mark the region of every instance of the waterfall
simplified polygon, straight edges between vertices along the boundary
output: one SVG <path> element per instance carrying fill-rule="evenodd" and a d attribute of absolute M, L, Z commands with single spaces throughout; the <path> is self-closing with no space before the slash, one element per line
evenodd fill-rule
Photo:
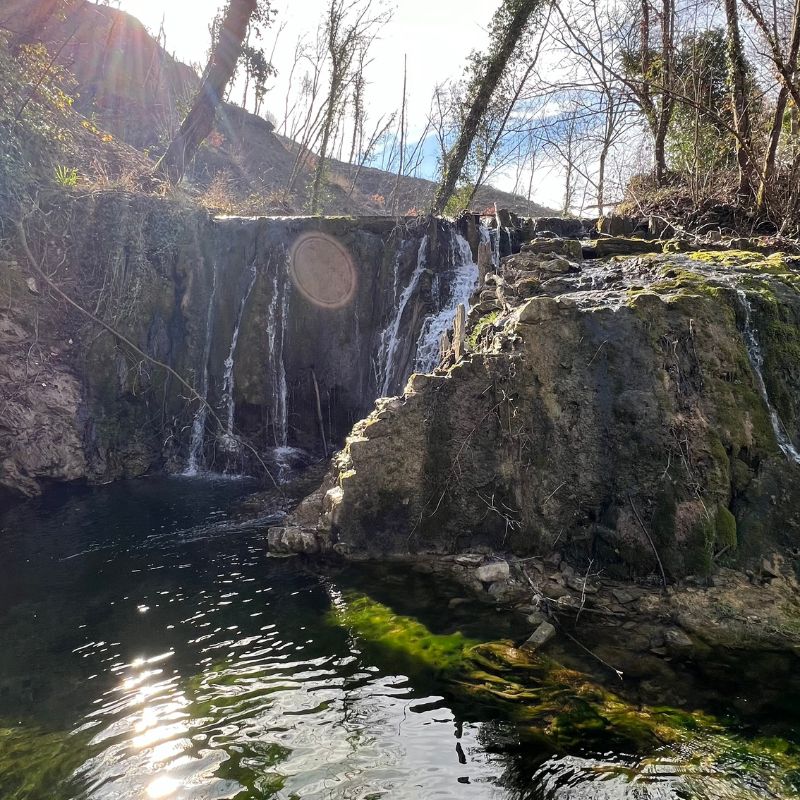
<path fill-rule="evenodd" d="M 288 417 L 287 384 L 283 355 L 286 337 L 286 325 L 290 294 L 288 290 L 288 270 L 284 270 L 282 282 L 276 265 L 273 277 L 272 294 L 267 316 L 268 356 L 268 368 L 267 373 L 272 393 L 272 419 L 276 447 L 286 447 L 288 436 Z"/>
<path fill-rule="evenodd" d="M 396 366 L 395 362 L 399 341 L 398 336 L 404 312 L 410 300 L 417 288 L 422 274 L 427 267 L 427 254 L 428 236 L 424 235 L 419 247 L 416 267 L 397 304 L 395 313 L 381 337 L 381 348 L 382 380 L 380 391 L 383 396 L 389 395 L 393 384 L 394 373 Z M 397 289 L 397 271 L 398 263 L 395 273 L 395 286 Z"/>
<path fill-rule="evenodd" d="M 497 249 L 497 245 L 493 247 L 491 233 L 487 225 L 481 222 L 478 227 L 481 244 L 488 245 L 492 253 L 492 261 L 495 268 L 496 269 L 499 263 L 499 258 Z"/>
<path fill-rule="evenodd" d="M 222 440 L 223 447 L 233 452 L 238 451 L 238 444 L 234 432 L 235 403 L 233 394 L 234 388 L 234 359 L 239 337 L 240 329 L 247 303 L 255 285 L 257 276 L 255 261 L 250 267 L 250 280 L 240 303 L 228 356 L 224 363 L 222 398 L 222 406 L 225 412 L 226 430 Z"/>
<path fill-rule="evenodd" d="M 501 255 L 501 243 L 502 227 L 499 212 L 495 203 L 495 218 L 496 226 L 495 230 L 494 253 L 494 264 L 496 271 L 499 271 Z"/>
<path fill-rule="evenodd" d="M 749 299 L 743 289 L 736 289 L 745 316 L 744 333 L 749 358 L 756 380 L 756 384 L 769 412 L 772 425 L 778 445 L 786 457 L 796 463 L 800 464 L 800 453 L 792 442 L 777 413 L 769 398 L 762 370 L 763 364 L 763 354 L 756 334 L 751 323 L 751 307 Z"/>
<path fill-rule="evenodd" d="M 193 419 L 191 439 L 187 465 L 184 475 L 189 476 L 197 475 L 203 459 L 203 446 L 208 407 L 207 408 L 208 385 L 208 366 L 213 334 L 214 304 L 217 287 L 217 263 L 215 258 L 212 269 L 212 285 L 206 315 L 206 326 L 201 375 L 201 383 L 198 393 L 204 402 L 198 408 Z"/>
<path fill-rule="evenodd" d="M 442 335 L 451 327 L 458 305 L 469 306 L 469 301 L 478 279 L 478 268 L 473 259 L 471 248 L 467 240 L 456 232 L 450 242 L 451 252 L 452 276 L 448 283 L 448 300 L 436 313 L 426 318 L 417 343 L 415 372 L 430 372 L 438 366 L 440 359 L 440 343 Z"/>

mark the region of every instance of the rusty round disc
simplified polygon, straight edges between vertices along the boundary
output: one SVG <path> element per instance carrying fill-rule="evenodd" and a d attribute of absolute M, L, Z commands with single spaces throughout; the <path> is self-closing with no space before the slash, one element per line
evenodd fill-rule
<path fill-rule="evenodd" d="M 356 273 L 350 253 L 343 245 L 329 235 L 316 232 L 310 232 L 300 236 L 293 246 L 290 255 L 290 271 L 293 281 L 300 292 L 314 304 L 328 308 L 340 308 L 346 305 L 352 300 L 356 287 Z"/>

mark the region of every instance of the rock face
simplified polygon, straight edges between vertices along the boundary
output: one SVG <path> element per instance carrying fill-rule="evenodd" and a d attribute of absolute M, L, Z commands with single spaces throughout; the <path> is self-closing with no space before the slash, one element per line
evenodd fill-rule
<path fill-rule="evenodd" d="M 564 238 L 583 238 L 586 234 L 583 222 L 579 219 L 561 218 L 547 218 L 543 217 L 534 219 L 534 233 L 539 234 L 549 232 Z"/>
<path fill-rule="evenodd" d="M 5 266 L 0 294 L 0 487 L 21 496 L 37 493 L 50 482 L 83 479 L 102 482 L 166 467 L 171 470 L 260 471 L 262 461 L 280 470 L 292 447 L 319 452 L 339 446 L 353 424 L 367 413 L 378 395 L 397 393 L 415 367 L 426 371 L 438 362 L 439 341 L 458 303 L 467 303 L 478 273 L 467 238 L 480 239 L 474 217 L 459 224 L 378 218 L 212 218 L 198 210 L 152 198 L 110 193 L 62 202 L 52 213 L 53 231 L 60 231 L 57 254 L 30 224 L 29 237 L 34 253 L 50 253 L 54 282 L 153 359 L 172 368 L 208 403 L 204 406 L 175 377 L 69 307 L 40 282 L 31 288 L 32 273 L 22 251 L 0 251 Z"/>
<path fill-rule="evenodd" d="M 5 357 L 0 359 L 0 404 L 0 487 L 17 487 L 19 492 L 29 494 L 38 491 L 39 482 L 69 481 L 82 477 L 86 471 L 86 462 L 78 423 L 76 419 L 81 400 L 81 388 L 74 375 L 59 364 L 59 353 L 48 345 L 31 340 L 27 328 L 29 323 L 16 305 L 5 304 L 0 313 L 0 340 L 3 344 Z M 6 262 L 4 271 L 6 284 L 18 296 L 23 296 L 27 283 L 17 263 Z"/>
<path fill-rule="evenodd" d="M 768 545 L 796 543 L 800 529 L 799 375 L 788 354 L 800 343 L 800 294 L 791 264 L 779 257 L 706 253 L 687 256 L 648 256 L 617 260 L 544 282 L 534 298 L 517 299 L 504 290 L 504 312 L 493 312 L 489 323 L 471 316 L 473 351 L 457 364 L 428 376 L 413 376 L 401 400 L 382 404 L 355 427 L 329 478 L 334 509 L 318 527 L 339 552 L 379 557 L 424 552 L 450 553 L 488 549 L 526 556 L 558 549 L 571 558 L 620 577 L 665 573 L 668 578 L 709 573 L 714 564 L 753 561 Z M 480 298 L 517 284 L 521 275 L 509 274 L 507 279 L 489 276 Z"/>

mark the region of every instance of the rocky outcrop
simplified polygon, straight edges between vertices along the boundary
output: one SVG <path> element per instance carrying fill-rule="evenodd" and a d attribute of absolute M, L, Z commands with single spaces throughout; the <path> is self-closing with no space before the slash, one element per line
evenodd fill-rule
<path fill-rule="evenodd" d="M 0 486 L 18 495 L 36 494 L 51 481 L 87 480 L 103 482 L 163 468 L 260 473 L 267 464 L 277 477 L 295 447 L 320 454 L 340 445 L 351 426 L 368 412 L 376 396 L 397 392 L 414 368 L 431 369 L 438 358 L 438 341 L 457 303 L 467 301 L 477 273 L 473 253 L 460 231 L 478 241 L 475 218 L 464 218 L 459 228 L 450 223 L 380 218 L 214 218 L 188 205 L 111 191 L 82 198 L 60 198 L 47 217 L 29 219 L 28 236 L 33 252 L 59 287 L 142 352 L 138 352 L 70 306 L 47 285 L 29 286 L 35 275 L 22 248 L 0 252 L 4 265 L 0 294 L 0 374 L 3 378 L 0 412 Z"/>
<path fill-rule="evenodd" d="M 18 492 L 27 494 L 36 493 L 41 483 L 75 480 L 85 475 L 87 467 L 77 417 L 81 401 L 80 385 L 75 376 L 59 362 L 63 351 L 70 348 L 70 342 L 51 342 L 45 337 L 39 340 L 29 335 L 30 320 L 25 318 L 24 307 L 17 303 L 7 303 L 0 310 L 0 339 L 5 357 L 0 358 L 0 479 L 0 487 L 15 488 Z M 35 282 L 28 282 L 15 262 L 8 261 L 2 265 L 8 294 L 17 297 L 34 299 L 40 290 Z"/>
<path fill-rule="evenodd" d="M 470 316 L 472 352 L 459 362 L 430 375 L 413 375 L 402 397 L 380 401 L 371 415 L 355 426 L 329 477 L 323 507 L 304 508 L 325 546 L 356 557 L 400 556 L 426 552 L 445 554 L 481 549 L 527 557 L 560 549 L 573 563 L 592 564 L 617 577 L 661 575 L 668 579 L 709 573 L 715 565 L 756 561 L 767 549 L 795 544 L 800 534 L 799 380 L 788 354 L 800 340 L 800 293 L 791 262 L 778 256 L 705 253 L 690 256 L 649 256 L 572 266 L 568 272 L 550 278 L 535 262 L 522 269 L 518 256 L 504 262 L 499 276 L 489 275 L 479 298 L 500 308 L 483 317 Z"/>

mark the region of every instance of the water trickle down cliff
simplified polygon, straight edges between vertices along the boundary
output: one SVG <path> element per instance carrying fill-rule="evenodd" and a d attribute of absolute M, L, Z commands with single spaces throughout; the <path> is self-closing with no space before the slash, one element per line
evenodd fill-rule
<path fill-rule="evenodd" d="M 191 437 L 189 445 L 189 454 L 184 475 L 195 476 L 204 466 L 203 449 L 208 411 L 208 364 L 214 329 L 214 303 L 216 295 L 218 279 L 217 261 L 215 258 L 212 262 L 212 278 L 211 287 L 206 314 L 204 342 L 202 352 L 202 359 L 198 372 L 201 378 L 197 391 L 202 401 L 195 413 L 191 429 Z"/>
<path fill-rule="evenodd" d="M 234 453 L 238 453 L 240 445 L 235 435 L 234 428 L 235 407 L 233 370 L 235 365 L 235 358 L 241 324 L 246 307 L 257 278 L 257 270 L 254 262 L 250 267 L 251 279 L 248 284 L 246 291 L 242 298 L 231 342 L 229 354 L 224 363 L 224 369 L 222 399 L 222 408 L 226 425 L 225 434 L 221 443 L 223 447 Z"/>
<path fill-rule="evenodd" d="M 455 232 L 449 237 L 448 269 L 438 272 L 434 282 L 437 310 L 425 319 L 416 345 L 415 372 L 430 372 L 438 366 L 440 358 L 440 344 L 443 334 L 450 328 L 459 305 L 469 308 L 469 300 L 478 280 L 478 268 L 468 242 L 460 233 Z"/>
<path fill-rule="evenodd" d="M 800 464 L 800 452 L 791 440 L 769 395 L 764 376 L 764 357 L 757 333 L 753 327 L 751 319 L 752 313 L 751 303 L 744 289 L 738 288 L 736 292 L 744 315 L 744 324 L 743 329 L 745 342 L 756 385 L 769 413 L 771 423 L 777 443 L 784 455 L 796 464 Z"/>
<path fill-rule="evenodd" d="M 20 335 L 0 349 L 0 364 L 17 374 L 35 334 L 29 321 L 46 318 L 53 381 L 61 374 L 75 388 L 64 408 L 64 437 L 48 436 L 45 443 L 36 433 L 61 397 L 46 395 L 40 383 L 32 383 L 25 402 L 5 438 L 12 443 L 4 458 L 0 485 L 15 493 L 36 494 L 47 482 L 84 479 L 99 483 L 165 468 L 175 472 L 253 472 L 259 467 L 257 455 L 280 455 L 287 446 L 317 452 L 340 445 L 354 424 L 367 413 L 378 395 L 400 393 L 423 350 L 425 367 L 436 362 L 434 343 L 458 303 L 467 299 L 474 273 L 474 253 L 467 253 L 466 238 L 476 247 L 480 237 L 473 217 L 460 223 L 376 218 L 212 218 L 201 211 L 159 199 L 111 193 L 75 199 L 59 210 L 72 221 L 67 260 L 53 275 L 90 308 L 102 297 L 101 314 L 136 346 L 183 377 L 206 402 L 201 404 L 166 371 L 131 352 L 118 340 L 26 289 L 24 267 L 16 268 L 7 304 Z M 340 307 L 313 304 L 293 283 L 290 268 L 292 249 L 300 237 L 309 235 L 332 241 L 354 268 L 353 294 Z M 15 450 L 14 435 L 29 443 Z"/>
<path fill-rule="evenodd" d="M 458 304 L 467 304 L 477 278 L 476 260 L 465 237 L 451 224 L 439 220 L 431 226 L 398 227 L 388 220 L 264 219 L 218 219 L 215 224 L 219 273 L 208 300 L 207 341 L 200 358 L 201 393 L 219 410 L 224 430 L 201 409 L 193 420 L 187 471 L 203 468 L 230 471 L 248 468 L 248 449 L 238 445 L 240 439 L 281 462 L 290 447 L 319 451 L 323 442 L 335 447 L 378 396 L 399 392 L 413 369 L 431 369 L 438 364 L 440 335 L 450 326 Z M 352 259 L 357 279 L 353 298 L 341 308 L 320 307 L 299 289 L 292 277 L 292 247 L 299 237 L 319 236 L 317 247 L 342 246 Z"/>

